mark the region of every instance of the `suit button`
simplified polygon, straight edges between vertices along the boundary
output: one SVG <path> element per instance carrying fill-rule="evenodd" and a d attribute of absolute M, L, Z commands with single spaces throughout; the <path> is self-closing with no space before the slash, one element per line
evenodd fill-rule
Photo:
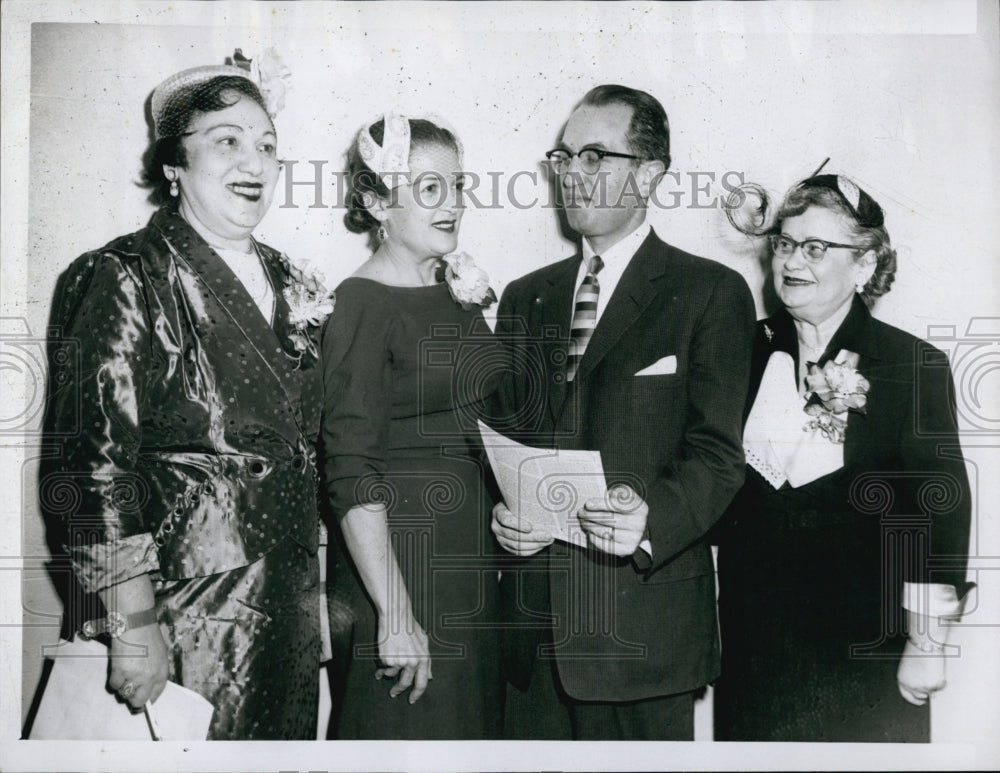
<path fill-rule="evenodd" d="M 268 466 L 262 460 L 253 460 L 248 466 L 248 473 L 251 477 L 256 479 L 263 478 L 268 472 Z"/>

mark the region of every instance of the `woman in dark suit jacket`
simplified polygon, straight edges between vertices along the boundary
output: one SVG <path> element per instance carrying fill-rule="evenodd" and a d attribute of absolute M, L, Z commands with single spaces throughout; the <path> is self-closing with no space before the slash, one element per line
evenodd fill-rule
<path fill-rule="evenodd" d="M 53 305 L 53 323 L 74 346 L 53 357 L 53 395 L 47 427 L 62 443 L 41 478 L 41 501 L 65 521 L 67 548 L 84 590 L 100 595 L 107 614 L 75 622 L 87 636 L 110 635 L 109 686 L 134 707 L 158 698 L 168 678 L 202 694 L 216 709 L 208 732 L 211 739 L 315 739 L 320 645 L 317 548 L 318 528 L 314 451 L 322 389 L 316 365 L 318 324 L 333 307 L 329 294 L 279 252 L 252 239 L 252 232 L 268 209 L 279 171 L 273 116 L 283 87 L 255 73 L 279 73 L 262 62 L 253 74 L 239 66 L 199 67 L 173 75 L 156 88 L 152 97 L 155 140 L 147 156 L 146 174 L 153 199 L 163 204 L 146 227 L 78 258 L 62 277 Z"/>
<path fill-rule="evenodd" d="M 960 614 L 968 586 L 965 576 L 970 517 L 970 491 L 957 433 L 953 387 L 946 355 L 923 341 L 873 318 L 867 307 L 890 288 L 897 264 L 878 204 L 844 176 L 822 175 L 806 179 L 787 194 L 770 232 L 774 288 L 784 307 L 757 326 L 744 435 L 748 479 L 724 519 L 719 558 L 723 668 L 716 694 L 715 738 L 719 740 L 802 741 L 929 741 L 928 697 L 944 686 L 947 622 Z"/>

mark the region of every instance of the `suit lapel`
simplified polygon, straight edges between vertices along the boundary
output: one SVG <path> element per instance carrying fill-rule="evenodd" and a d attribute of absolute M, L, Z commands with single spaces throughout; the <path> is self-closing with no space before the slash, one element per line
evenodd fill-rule
<path fill-rule="evenodd" d="M 280 254 L 265 245 L 259 243 L 254 240 L 273 289 L 275 297 L 274 316 L 269 326 L 277 342 L 288 356 L 285 360 L 294 369 L 294 360 L 297 356 L 293 344 L 289 335 L 292 331 L 289 320 L 290 309 L 283 292 L 285 286 L 286 274 Z"/>
<path fill-rule="evenodd" d="M 843 349 L 857 353 L 863 358 L 876 360 L 881 359 L 878 342 L 871 315 L 864 303 L 859 296 L 855 295 L 849 313 L 833 336 L 819 364 L 823 364 L 834 357 Z"/>
<path fill-rule="evenodd" d="M 881 358 L 877 335 L 871 314 L 859 296 L 855 295 L 850 312 L 832 338 L 823 357 L 820 361 L 821 365 L 836 357 L 842 349 L 859 354 L 858 372 L 868 379 L 873 388 L 876 384 L 872 377 L 873 368 Z M 872 422 L 867 415 L 851 411 L 848 417 L 848 425 L 845 438 L 844 461 L 846 467 L 863 459 L 869 449 L 869 442 L 872 430 Z M 867 410 L 878 410 L 878 406 L 869 405 Z"/>
<path fill-rule="evenodd" d="M 873 368 L 881 358 L 877 333 L 870 313 L 860 298 L 855 295 L 850 312 L 832 338 L 817 364 L 821 367 L 843 350 L 859 354 L 858 372 L 867 378 L 874 387 Z M 759 322 L 751 371 L 750 385 L 744 413 L 744 426 L 757 397 L 761 381 L 771 354 L 777 351 L 787 352 L 795 360 L 794 373 L 798 374 L 798 341 L 793 319 L 785 309 L 781 308 L 774 315 Z M 870 448 L 870 441 L 875 430 L 868 415 L 850 411 L 844 446 L 844 468 L 850 467 L 863 460 Z M 878 410 L 877 406 L 869 405 L 869 410 Z"/>
<path fill-rule="evenodd" d="M 832 338 L 817 364 L 821 367 L 838 355 L 842 349 L 859 354 L 858 372 L 871 381 L 873 366 L 881 359 L 877 336 L 870 313 L 860 298 L 855 296 L 850 312 Z M 798 342 L 793 319 L 783 307 L 771 317 L 764 320 L 758 325 L 757 344 L 753 361 L 750 388 L 744 416 L 745 421 L 756 399 L 763 373 L 771 353 L 778 350 L 786 352 L 795 359 L 795 373 L 798 373 Z M 852 411 L 848 415 L 848 425 L 845 439 L 844 458 L 845 467 L 852 465 L 864 457 L 868 449 L 872 430 L 871 421 L 867 415 Z"/>
<path fill-rule="evenodd" d="M 575 381 L 579 383 L 588 376 L 625 333 L 636 321 L 658 294 L 653 281 L 665 273 L 668 263 L 664 251 L 671 249 L 651 231 L 629 263 L 600 319 L 578 367 Z"/>
<path fill-rule="evenodd" d="M 277 251 L 255 241 L 271 280 L 275 293 L 275 305 L 273 329 L 285 355 L 280 359 L 285 368 L 278 375 L 300 430 L 308 437 L 312 436 L 309 428 L 318 424 L 321 400 L 309 396 L 321 394 L 320 373 L 317 362 L 318 352 L 298 352 L 289 334 L 296 332 L 290 320 L 291 310 L 283 292 L 290 273 L 288 258 Z M 315 343 L 316 328 L 301 331 Z"/>
<path fill-rule="evenodd" d="M 236 328 L 266 365 L 268 370 L 279 384 L 290 405 L 299 431 L 303 430 L 302 420 L 296 395 L 294 350 L 287 334 L 289 309 L 283 296 L 284 276 L 276 253 L 263 245 L 255 243 L 260 252 L 275 294 L 275 330 L 260 312 L 249 293 L 229 267 L 179 215 L 161 210 L 154 218 L 168 246 L 177 260 L 186 265 L 199 277 L 206 291 L 224 311 L 230 323 Z"/>
<path fill-rule="evenodd" d="M 556 419 L 567 394 L 565 374 L 570 332 L 575 298 L 575 286 L 581 256 L 578 254 L 556 266 L 548 278 L 548 283 L 539 299 L 541 306 L 540 329 L 535 333 L 545 339 L 545 330 L 556 330 L 556 337 L 550 346 L 546 343 L 543 348 L 543 358 L 548 388 L 548 404 L 553 420 Z"/>

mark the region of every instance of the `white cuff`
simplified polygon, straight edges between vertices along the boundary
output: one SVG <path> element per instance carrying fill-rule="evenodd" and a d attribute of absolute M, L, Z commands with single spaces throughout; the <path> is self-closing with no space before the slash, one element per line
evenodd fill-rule
<path fill-rule="evenodd" d="M 914 583 L 904 582 L 902 607 L 908 611 L 933 617 L 957 617 L 962 614 L 967 596 L 959 600 L 954 585 L 935 583 Z"/>

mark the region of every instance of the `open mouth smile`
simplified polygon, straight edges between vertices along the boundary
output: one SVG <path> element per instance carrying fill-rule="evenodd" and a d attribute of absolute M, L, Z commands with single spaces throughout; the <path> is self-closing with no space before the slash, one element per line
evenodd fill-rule
<path fill-rule="evenodd" d="M 432 227 L 440 231 L 447 233 L 454 233 L 456 225 L 456 220 L 448 220 L 432 223 Z"/>
<path fill-rule="evenodd" d="M 259 201 L 262 195 L 263 185 L 259 183 L 244 182 L 227 184 L 227 187 L 231 192 L 246 199 L 254 202 Z"/>

